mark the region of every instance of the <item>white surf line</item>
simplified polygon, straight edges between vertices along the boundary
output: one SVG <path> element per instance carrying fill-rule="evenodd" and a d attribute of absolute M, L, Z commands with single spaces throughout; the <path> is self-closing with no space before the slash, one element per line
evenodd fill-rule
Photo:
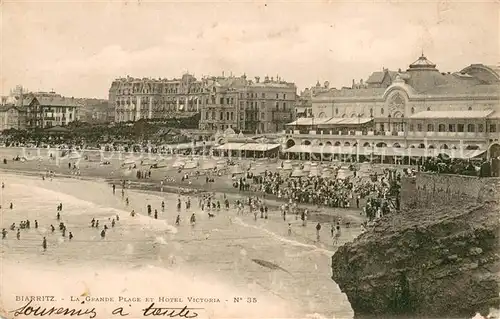
<path fill-rule="evenodd" d="M 254 228 L 267 233 L 276 239 L 282 242 L 290 244 L 294 246 L 306 247 L 322 253 L 326 255 L 330 256 L 335 253 L 334 252 L 323 248 L 320 248 L 315 245 L 307 244 L 299 242 L 295 240 L 290 240 L 278 235 L 275 233 L 267 229 L 253 225 L 248 224 L 242 221 L 240 218 L 236 217 L 234 220 L 240 225 L 245 227 Z"/>

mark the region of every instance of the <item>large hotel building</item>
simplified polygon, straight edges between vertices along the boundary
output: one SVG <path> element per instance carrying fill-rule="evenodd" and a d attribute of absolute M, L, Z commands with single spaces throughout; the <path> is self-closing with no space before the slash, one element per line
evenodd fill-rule
<path fill-rule="evenodd" d="M 280 154 L 291 159 L 369 161 L 390 163 L 399 162 L 408 163 L 439 155 L 465 159 L 500 156 L 500 80 L 499 69 L 481 64 L 473 64 L 453 73 L 440 71 L 423 54 L 405 70 L 392 71 L 385 69 L 372 73 L 366 81 L 353 81 L 352 86 L 339 89 L 329 88 L 327 81 L 323 87 L 319 84 L 303 92 L 296 106 L 297 113 L 303 115 L 287 125 L 281 136 L 267 146 L 242 145 L 231 139 L 218 148 L 229 156 L 250 150 L 250 156 L 270 156 Z"/>
<path fill-rule="evenodd" d="M 350 88 L 324 90 L 312 97 L 312 117 L 300 118 L 288 124 L 282 141 L 284 151 L 292 157 L 305 158 L 316 157 L 321 153 L 335 154 L 336 157 L 386 157 L 391 159 L 396 156 L 417 158 L 436 155 L 440 153 L 454 157 L 469 158 L 489 155 L 497 158 L 500 154 L 500 147 L 498 143 L 500 135 L 500 77 L 498 67 L 492 67 L 481 64 L 473 64 L 453 73 L 440 71 L 423 54 L 405 70 L 396 71 L 384 70 L 372 74 L 367 81 L 354 82 Z"/>
<path fill-rule="evenodd" d="M 113 108 L 116 122 L 136 121 L 142 119 L 158 119 L 181 116 L 200 114 L 199 129 L 213 131 L 222 131 L 230 129 L 253 133 L 276 132 L 284 130 L 286 124 L 295 119 L 296 86 L 277 77 L 271 77 L 247 79 L 246 75 L 238 77 L 233 76 L 205 77 L 199 80 L 189 74 L 185 74 L 179 79 L 165 79 L 133 78 L 129 77 L 117 79 L 113 82 L 109 91 L 109 106 Z"/>

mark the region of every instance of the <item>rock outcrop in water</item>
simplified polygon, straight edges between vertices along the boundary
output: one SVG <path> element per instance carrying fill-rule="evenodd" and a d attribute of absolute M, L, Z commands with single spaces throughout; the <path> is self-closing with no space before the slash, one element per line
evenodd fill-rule
<path fill-rule="evenodd" d="M 406 316 L 432 318 L 454 317 L 471 318 L 477 312 L 487 315 L 490 308 L 499 308 L 500 262 L 499 236 L 500 226 L 500 212 L 498 192 L 500 188 L 500 179 L 484 179 L 486 184 L 478 187 L 475 193 L 455 192 L 456 188 L 468 186 L 450 178 L 448 187 L 436 187 L 427 176 L 417 177 L 417 182 L 412 184 L 415 189 L 409 193 L 414 207 L 405 209 L 402 213 L 384 217 L 371 229 L 352 242 L 340 247 L 332 258 L 333 279 L 347 296 L 357 318 L 381 316 L 385 318 Z M 432 206 L 429 193 L 443 191 L 440 206 Z M 476 186 L 483 183 L 480 179 L 475 179 Z M 418 200 L 424 201 L 423 197 L 427 198 L 426 205 Z"/>

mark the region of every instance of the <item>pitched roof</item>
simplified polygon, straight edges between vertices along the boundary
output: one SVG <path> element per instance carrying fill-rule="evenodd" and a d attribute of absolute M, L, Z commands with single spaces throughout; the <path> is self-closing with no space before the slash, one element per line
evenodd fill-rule
<path fill-rule="evenodd" d="M 56 96 L 52 97 L 40 96 L 35 97 L 41 106 L 51 106 L 58 107 L 56 106 L 75 107 L 81 107 L 82 105 L 77 100 L 70 98 Z"/>
<path fill-rule="evenodd" d="M 373 84 L 383 83 L 382 82 L 385 76 L 385 72 L 383 71 L 376 71 L 378 72 L 373 72 L 367 80 L 366 83 Z"/>
<path fill-rule="evenodd" d="M 19 111 L 25 111 L 25 108 L 18 106 L 10 104 L 6 105 L 0 105 L 0 112 L 4 112 L 9 110 L 13 108 L 18 110 Z"/>
<path fill-rule="evenodd" d="M 455 83 L 435 86 L 421 92 L 427 95 L 439 95 L 462 96 L 485 96 L 483 95 L 492 96 L 496 96 L 500 95 L 500 86 L 492 84 L 480 85 L 468 85 L 468 83 L 461 82 L 463 83 Z"/>
<path fill-rule="evenodd" d="M 382 97 L 386 89 L 387 88 L 374 88 L 352 89 L 343 89 L 345 88 L 339 90 L 333 89 L 327 92 L 320 93 L 315 97 L 328 97 L 349 98 L 375 97 Z"/>

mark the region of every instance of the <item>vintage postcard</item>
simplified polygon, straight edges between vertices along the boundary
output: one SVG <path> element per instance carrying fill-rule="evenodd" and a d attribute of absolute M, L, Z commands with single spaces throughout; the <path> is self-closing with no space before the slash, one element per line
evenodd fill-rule
<path fill-rule="evenodd" d="M 145 0 L 43 1 L 3 0 L 0 5 L 0 318 L 131 318 L 289 319 L 414 318 L 499 318 L 500 240 L 500 5 L 498 1 L 149 1 Z"/>

